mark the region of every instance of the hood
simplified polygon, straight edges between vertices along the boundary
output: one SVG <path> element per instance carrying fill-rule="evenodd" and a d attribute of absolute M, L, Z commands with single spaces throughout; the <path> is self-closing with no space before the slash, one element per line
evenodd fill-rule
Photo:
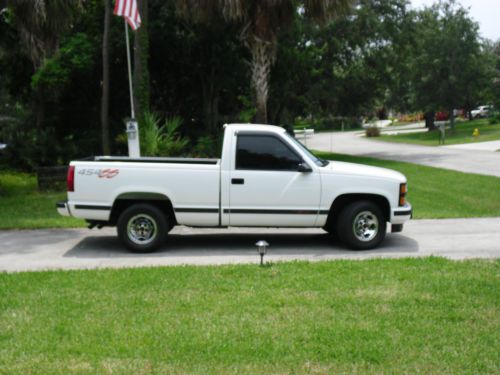
<path fill-rule="evenodd" d="M 348 175 L 355 176 L 372 177 L 381 179 L 392 180 L 397 182 L 402 183 L 406 182 L 406 177 L 399 172 L 389 169 L 377 167 L 369 166 L 361 164 L 352 163 L 335 161 L 331 161 L 327 166 L 321 168 L 322 173 L 330 173 Z"/>

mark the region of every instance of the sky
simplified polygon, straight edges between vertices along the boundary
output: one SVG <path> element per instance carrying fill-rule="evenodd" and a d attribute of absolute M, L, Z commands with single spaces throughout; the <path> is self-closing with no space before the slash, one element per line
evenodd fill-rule
<path fill-rule="evenodd" d="M 500 0 L 457 0 L 465 9 L 469 8 L 469 13 L 474 20 L 479 23 L 481 36 L 495 41 L 500 39 Z M 418 8 L 431 5 L 437 1 L 435 0 L 410 0 L 413 7 L 418 9 Z"/>

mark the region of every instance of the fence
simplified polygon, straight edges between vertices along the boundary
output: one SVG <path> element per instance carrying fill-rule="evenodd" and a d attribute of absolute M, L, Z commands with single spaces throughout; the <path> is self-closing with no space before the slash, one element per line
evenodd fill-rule
<path fill-rule="evenodd" d="M 64 190 L 66 181 L 67 172 L 68 166 L 57 166 L 55 167 L 40 167 L 37 169 L 37 173 L 38 189 L 42 191 L 45 190 Z"/>

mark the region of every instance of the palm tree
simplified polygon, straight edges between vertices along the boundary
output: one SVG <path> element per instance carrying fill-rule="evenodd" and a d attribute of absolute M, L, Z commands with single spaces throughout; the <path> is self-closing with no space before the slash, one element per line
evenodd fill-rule
<path fill-rule="evenodd" d="M 73 17 L 82 5 L 82 0 L 7 0 L 3 2 L 13 10 L 13 16 L 14 24 L 20 35 L 21 42 L 24 44 L 36 70 L 42 65 L 44 59 L 53 55 L 56 50 L 57 50 L 61 34 L 70 27 Z"/>
<path fill-rule="evenodd" d="M 290 0 L 177 0 L 176 5 L 178 12 L 186 17 L 203 22 L 209 22 L 221 14 L 227 21 L 238 22 L 241 26 L 241 40 L 251 53 L 251 80 L 254 91 L 256 110 L 256 123 L 267 123 L 267 102 L 269 90 L 269 81 L 271 68 L 276 58 L 279 32 L 287 28 L 296 16 L 303 15 L 321 23 L 340 13 L 347 11 L 354 0 L 305 0 L 301 2 Z"/>

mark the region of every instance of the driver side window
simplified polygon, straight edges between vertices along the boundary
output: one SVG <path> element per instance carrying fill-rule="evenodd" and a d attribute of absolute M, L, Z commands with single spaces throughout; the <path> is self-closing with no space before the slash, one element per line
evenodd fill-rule
<path fill-rule="evenodd" d="M 275 136 L 259 135 L 238 135 L 236 157 L 236 169 L 251 170 L 266 170 L 289 171 L 297 171 L 302 159 L 283 142 Z"/>

